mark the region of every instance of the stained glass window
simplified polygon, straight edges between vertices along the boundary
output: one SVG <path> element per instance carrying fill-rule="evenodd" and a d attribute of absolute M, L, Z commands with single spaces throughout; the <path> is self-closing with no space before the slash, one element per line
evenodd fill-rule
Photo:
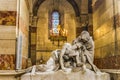
<path fill-rule="evenodd" d="M 58 27 L 60 21 L 59 18 L 60 17 L 59 12 L 55 11 L 52 13 L 52 28 L 53 34 L 59 34 Z"/>

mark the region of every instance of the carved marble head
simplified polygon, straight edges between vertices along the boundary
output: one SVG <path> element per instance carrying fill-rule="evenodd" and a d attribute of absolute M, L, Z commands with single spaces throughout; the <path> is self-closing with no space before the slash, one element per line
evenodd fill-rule
<path fill-rule="evenodd" d="M 85 42 L 89 41 L 90 37 L 90 33 L 89 35 L 88 31 L 82 31 L 80 36 L 82 41 Z"/>

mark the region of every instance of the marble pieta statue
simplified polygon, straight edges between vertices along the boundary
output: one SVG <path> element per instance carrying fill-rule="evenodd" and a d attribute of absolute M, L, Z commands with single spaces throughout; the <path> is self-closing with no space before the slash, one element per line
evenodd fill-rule
<path fill-rule="evenodd" d="M 94 43 L 92 38 L 87 31 L 82 31 L 80 35 L 75 39 L 73 40 L 72 44 L 68 43 L 65 43 L 62 48 L 63 49 L 58 49 L 53 51 L 52 54 L 52 55 L 49 60 L 48 60 L 46 64 L 39 65 L 35 66 L 35 71 L 47 72 L 48 71 L 55 71 L 59 70 L 68 71 L 79 71 L 81 70 L 85 72 L 87 68 L 88 69 L 89 69 L 95 72 L 96 74 L 96 72 L 100 72 L 98 68 L 93 64 L 94 56 Z"/>

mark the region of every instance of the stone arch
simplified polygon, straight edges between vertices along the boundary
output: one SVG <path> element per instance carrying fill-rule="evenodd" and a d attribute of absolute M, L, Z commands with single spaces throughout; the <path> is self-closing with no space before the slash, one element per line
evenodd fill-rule
<path fill-rule="evenodd" d="M 60 21 L 61 21 L 60 24 L 61 22 L 61 27 L 63 27 L 69 31 L 67 32 L 71 32 L 72 33 L 68 33 L 68 41 L 71 42 L 76 36 L 76 25 L 77 27 L 76 20 L 76 15 L 74 11 L 74 8 L 65 0 L 61 0 L 61 4 L 59 10 L 58 10 L 60 14 L 60 18 L 61 16 Z M 37 34 L 44 34 L 44 38 L 42 38 L 42 35 L 41 38 L 42 39 L 45 39 L 46 42 L 44 43 L 48 42 L 49 38 L 48 40 L 48 33 L 49 35 L 47 28 L 48 30 L 49 22 L 50 24 L 49 17 L 50 16 L 52 11 L 53 11 L 49 5 L 51 4 L 51 1 L 49 0 L 49 3 L 48 1 L 44 1 L 43 5 L 42 3 L 38 10 L 37 17 L 38 17 L 37 26 L 36 24 L 37 30 Z M 43 33 L 45 32 L 46 34 Z M 46 31 L 43 31 L 44 30 Z M 73 36 L 70 36 L 71 35 Z"/>
<path fill-rule="evenodd" d="M 78 17 L 80 16 L 80 14 L 79 8 L 76 2 L 74 1 L 76 0 L 67 0 L 72 6 L 75 12 L 77 18 Z M 45 0 L 37 0 L 33 6 L 33 15 L 36 16 L 39 8 L 40 6 Z"/>
<path fill-rule="evenodd" d="M 37 2 L 36 5 L 37 3 L 36 7 L 37 6 L 36 8 L 34 4 L 34 8 L 33 17 L 35 17 L 35 20 L 33 19 L 34 20 L 33 25 L 34 23 L 34 27 L 36 27 L 36 51 L 37 51 L 36 53 L 37 57 L 36 55 L 36 60 L 39 60 L 41 55 L 42 54 L 44 55 L 42 56 L 46 56 L 45 62 L 49 57 L 50 53 L 49 51 L 53 50 L 58 48 L 58 44 L 59 43 L 55 42 L 54 46 L 48 37 L 48 28 L 49 20 L 49 16 L 52 11 L 53 10 L 51 6 L 52 6 L 52 4 L 51 0 L 43 0 L 45 1 L 40 0 L 39 3 L 40 4 L 39 6 Z M 79 11 L 78 11 L 76 16 L 76 13 L 72 5 L 66 0 L 59 0 L 62 2 L 59 7 L 61 7 L 58 10 L 60 12 L 61 18 L 62 19 L 61 23 L 65 28 L 66 29 L 67 29 L 69 33 L 68 34 L 67 40 L 68 42 L 72 42 L 73 38 L 74 40 L 76 36 L 76 29 L 77 25 L 76 22 L 76 18 L 79 17 L 80 13 L 79 15 Z M 60 46 L 59 48 L 61 48 L 63 44 L 63 42 L 60 42 Z M 44 52 L 44 51 L 48 51 L 49 52 Z M 43 53 L 47 53 L 45 54 L 43 54 Z M 56 10 L 58 9 L 54 9 Z"/>

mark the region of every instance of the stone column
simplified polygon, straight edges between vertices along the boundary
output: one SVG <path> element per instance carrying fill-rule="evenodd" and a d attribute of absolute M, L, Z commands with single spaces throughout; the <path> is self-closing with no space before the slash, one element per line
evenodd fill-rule
<path fill-rule="evenodd" d="M 76 17 L 76 27 L 80 27 L 81 25 L 80 17 Z"/>
<path fill-rule="evenodd" d="M 32 26 L 32 19 L 33 15 L 34 14 L 30 13 L 29 18 L 29 25 Z"/>
<path fill-rule="evenodd" d="M 78 37 L 80 35 L 81 31 L 81 18 L 80 17 L 76 17 L 76 37 Z"/>
<path fill-rule="evenodd" d="M 32 22 L 31 23 L 29 36 L 30 38 L 29 37 L 30 41 L 30 50 L 29 48 L 30 56 L 33 66 L 34 65 L 36 64 L 36 50 L 37 36 L 37 25 L 38 17 L 36 16 L 32 16 L 31 14 L 31 20 Z"/>
<path fill-rule="evenodd" d="M 37 16 L 33 16 L 32 21 L 32 27 L 37 27 L 38 16 L 37 18 Z"/>
<path fill-rule="evenodd" d="M 28 67 L 32 66 L 31 57 L 31 46 L 30 48 L 31 44 L 31 39 L 30 41 L 31 37 L 31 29 L 30 31 L 32 24 L 32 19 L 33 15 L 30 11 L 29 15 L 30 13 L 29 18 L 29 31 L 28 35 L 29 33 L 28 40 L 28 47 L 29 51 L 28 49 L 28 54 L 27 67 Z"/>

